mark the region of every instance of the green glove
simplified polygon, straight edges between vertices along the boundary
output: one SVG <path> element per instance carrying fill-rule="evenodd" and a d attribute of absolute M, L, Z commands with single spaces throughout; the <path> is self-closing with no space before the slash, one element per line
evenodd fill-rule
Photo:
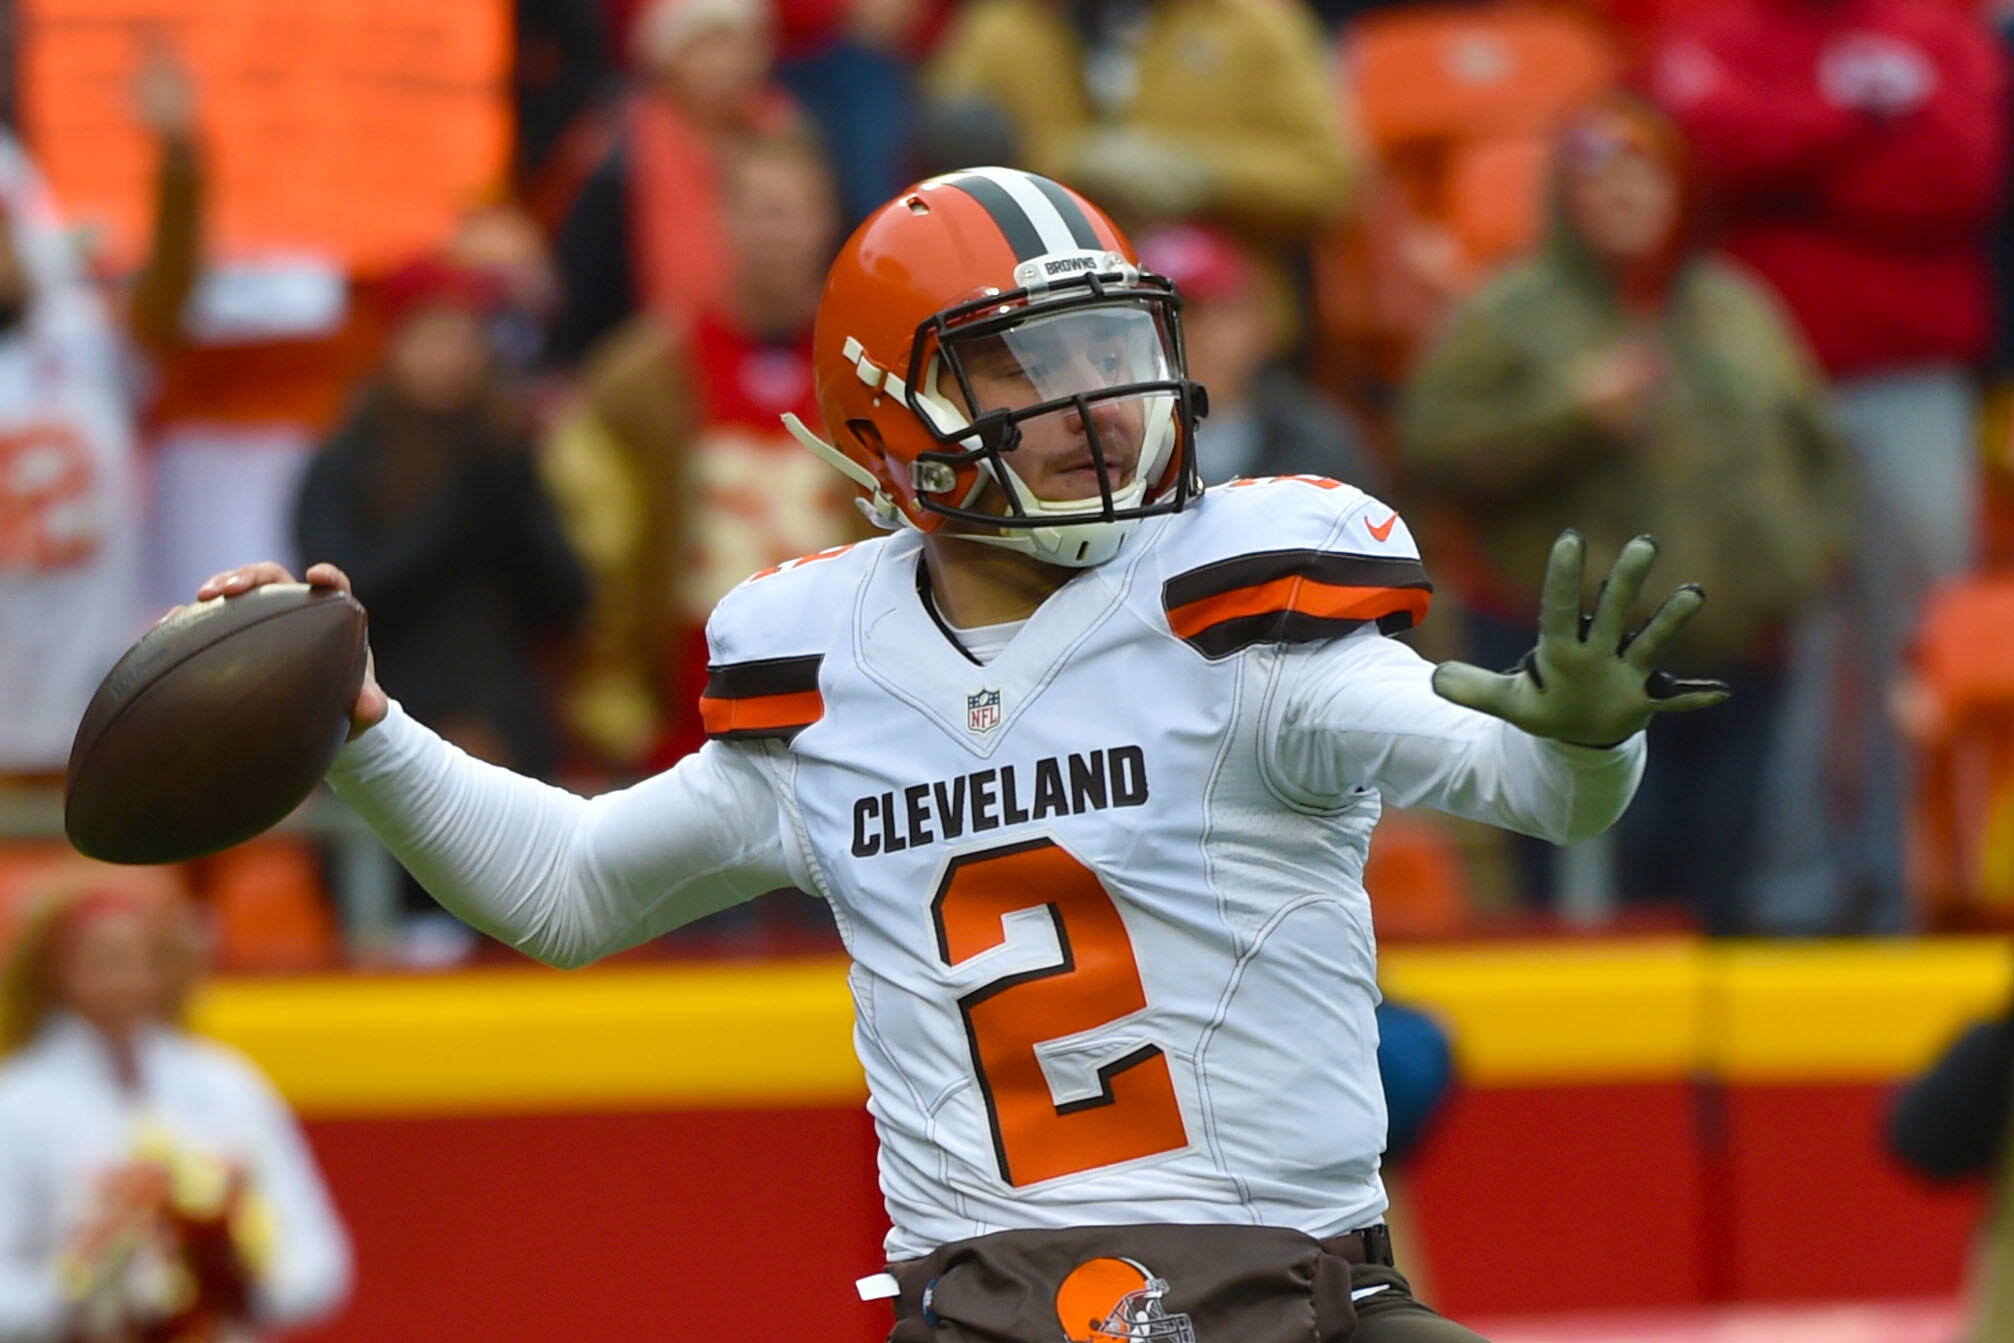
<path fill-rule="evenodd" d="M 1614 746 L 1643 729 L 1657 713 L 1707 708 L 1728 699 L 1729 687 L 1717 680 L 1681 680 L 1653 668 L 1658 655 L 1706 600 L 1696 583 L 1679 587 L 1635 634 L 1626 636 L 1622 624 L 1639 595 L 1656 554 L 1656 544 L 1646 535 L 1625 544 L 1599 594 L 1591 618 L 1579 609 L 1585 562 L 1585 540 L 1572 530 L 1561 533 L 1551 552 L 1542 594 L 1537 646 L 1511 671 L 1496 674 L 1459 661 L 1439 664 L 1431 677 L 1435 692 L 1454 702 L 1500 718 L 1534 735 L 1582 745 Z"/>

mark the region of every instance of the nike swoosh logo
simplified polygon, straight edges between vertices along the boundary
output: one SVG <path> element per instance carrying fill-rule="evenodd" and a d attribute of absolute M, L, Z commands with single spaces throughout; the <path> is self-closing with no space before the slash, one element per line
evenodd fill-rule
<path fill-rule="evenodd" d="M 1372 524 L 1367 522 L 1367 529 L 1372 537 L 1379 542 L 1383 542 L 1387 540 L 1397 520 L 1397 513 L 1392 513 L 1382 524 Z"/>
<path fill-rule="evenodd" d="M 1360 1301 L 1390 1289 L 1390 1284 L 1380 1284 L 1351 1291 L 1350 1296 L 1352 1302 Z"/>

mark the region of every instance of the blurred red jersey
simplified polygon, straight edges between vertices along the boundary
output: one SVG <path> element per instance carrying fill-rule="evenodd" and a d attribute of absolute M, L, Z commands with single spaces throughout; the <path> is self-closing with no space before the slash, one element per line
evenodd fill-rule
<path fill-rule="evenodd" d="M 1985 352 L 1992 328 L 1985 230 L 1997 206 L 2005 173 L 2004 61 L 1989 31 L 1962 7 L 1937 0 L 1727 0 L 1677 16 L 1657 43 L 1652 62 L 1655 92 L 1690 135 L 1719 198 L 1726 225 L 1726 248 L 1779 290 L 1836 377 L 1932 363 L 1971 363 Z"/>

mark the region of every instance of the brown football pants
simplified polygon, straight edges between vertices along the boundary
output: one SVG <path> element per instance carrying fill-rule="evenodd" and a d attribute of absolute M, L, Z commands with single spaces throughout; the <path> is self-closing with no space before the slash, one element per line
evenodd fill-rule
<path fill-rule="evenodd" d="M 1486 1343 L 1482 1336 L 1440 1316 L 1414 1298 L 1409 1284 L 1393 1265 L 1389 1235 L 1382 1226 L 1317 1243 L 1300 1234 L 1271 1228 L 1143 1226 L 1001 1233 L 945 1247 L 928 1258 L 890 1266 L 901 1288 L 893 1343 L 1050 1343 L 1058 1337 L 1064 1274 L 1091 1256 L 1120 1256 L 1136 1270 L 1150 1263 L 1191 1290 L 1179 1296 L 1158 1282 L 1168 1301 L 1155 1307 L 1191 1324 L 1140 1325 L 1142 1338 L 1193 1337 L 1197 1343 L 1284 1343 L 1316 1337 L 1320 1343 Z M 1081 1310 L 1076 1318 L 1096 1318 L 1110 1302 L 1100 1297 L 1098 1311 Z M 1129 1336 L 1101 1330 L 1100 1340 Z"/>
<path fill-rule="evenodd" d="M 1356 1267 L 1352 1274 L 1352 1296 L 1356 1298 L 1357 1324 L 1347 1343 L 1485 1343 L 1481 1335 L 1440 1316 L 1414 1298 L 1404 1278 L 1391 1267 L 1373 1265 Z M 1359 1295 L 1369 1288 L 1381 1288 L 1366 1295 Z"/>

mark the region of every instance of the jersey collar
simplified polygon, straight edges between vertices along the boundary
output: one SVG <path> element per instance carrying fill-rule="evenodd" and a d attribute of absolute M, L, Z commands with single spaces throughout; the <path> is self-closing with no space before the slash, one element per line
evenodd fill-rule
<path fill-rule="evenodd" d="M 1000 655 L 984 666 L 974 662 L 946 631 L 918 592 L 922 539 L 913 533 L 899 534 L 880 547 L 862 593 L 854 634 L 859 667 L 888 693 L 910 705 L 975 757 L 989 758 L 1010 733 L 1017 718 L 1042 696 L 1077 651 L 1124 606 L 1138 569 L 1160 531 L 1163 519 L 1152 519 L 1137 529 L 1120 555 L 1104 565 L 1078 573 L 1042 603 Z M 999 694 L 997 725 L 981 730 L 973 726 L 986 695 Z"/>

